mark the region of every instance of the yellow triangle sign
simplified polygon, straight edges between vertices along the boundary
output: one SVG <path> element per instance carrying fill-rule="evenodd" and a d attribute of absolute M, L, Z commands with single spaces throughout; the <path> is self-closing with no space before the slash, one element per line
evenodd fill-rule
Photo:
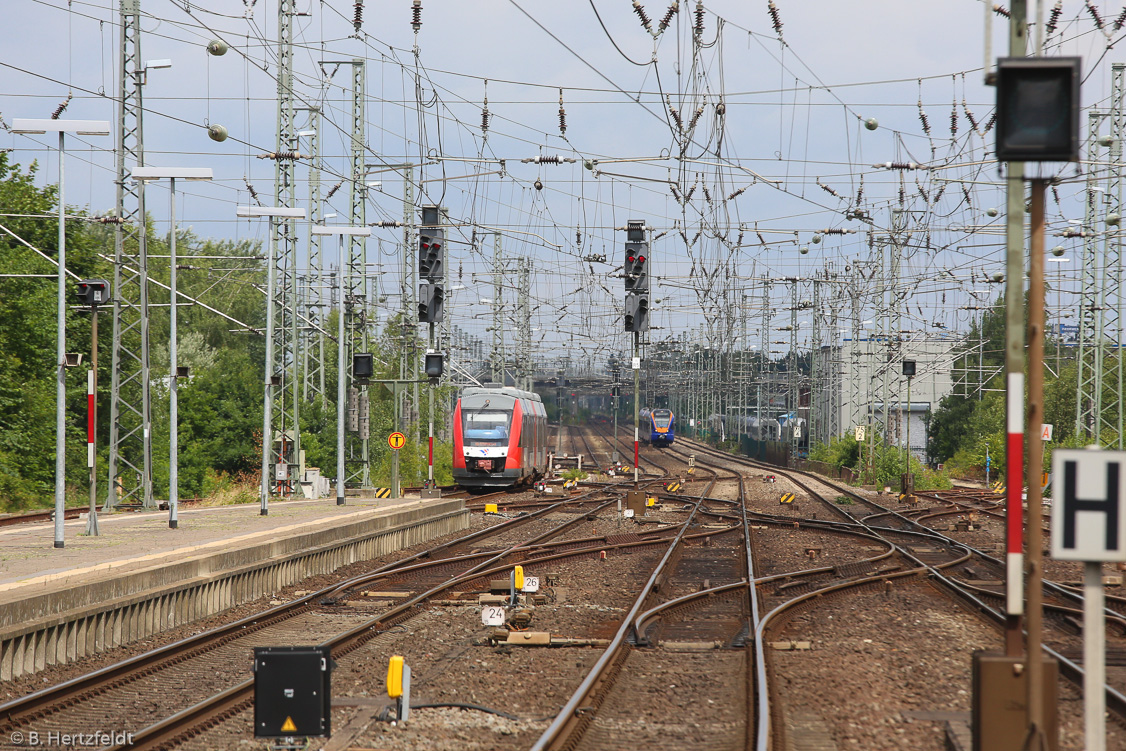
<path fill-rule="evenodd" d="M 287 717 L 281 728 L 281 732 L 296 732 L 297 728 L 293 721 L 291 717 L 287 716 Z"/>

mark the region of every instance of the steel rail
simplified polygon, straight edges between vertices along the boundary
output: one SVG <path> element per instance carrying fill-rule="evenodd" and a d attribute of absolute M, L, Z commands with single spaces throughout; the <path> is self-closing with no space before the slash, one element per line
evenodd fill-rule
<path fill-rule="evenodd" d="M 653 571 L 630 610 L 626 615 L 610 644 L 602 654 L 550 725 L 531 748 L 530 751 L 544 751 L 559 738 L 565 728 L 578 716 L 580 704 L 600 681 L 604 673 L 614 660 L 618 658 L 621 650 L 627 643 L 627 637 L 632 631 L 634 620 L 682 540 L 695 514 L 695 509 L 686 520 L 680 534 L 673 539 L 661 560 Z M 697 510 L 703 501 L 697 501 Z"/>

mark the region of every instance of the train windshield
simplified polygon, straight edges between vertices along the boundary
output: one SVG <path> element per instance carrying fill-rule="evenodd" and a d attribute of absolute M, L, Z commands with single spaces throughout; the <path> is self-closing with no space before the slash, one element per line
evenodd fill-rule
<path fill-rule="evenodd" d="M 492 447 L 507 446 L 509 442 L 509 434 L 512 411 L 477 409 L 468 409 L 463 406 L 462 413 L 464 445 L 468 447 Z"/>
<path fill-rule="evenodd" d="M 658 409 L 653 411 L 652 416 L 655 427 L 667 428 L 670 425 L 672 417 L 671 411 L 666 409 Z"/>

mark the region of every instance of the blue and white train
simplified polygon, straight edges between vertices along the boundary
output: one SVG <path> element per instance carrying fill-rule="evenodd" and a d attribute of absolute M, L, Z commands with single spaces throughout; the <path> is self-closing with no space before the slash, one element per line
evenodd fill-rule
<path fill-rule="evenodd" d="M 675 439 L 675 419 L 671 410 L 662 408 L 653 410 L 647 409 L 642 410 L 639 415 L 640 429 L 640 440 L 655 447 L 659 447 L 672 445 Z"/>

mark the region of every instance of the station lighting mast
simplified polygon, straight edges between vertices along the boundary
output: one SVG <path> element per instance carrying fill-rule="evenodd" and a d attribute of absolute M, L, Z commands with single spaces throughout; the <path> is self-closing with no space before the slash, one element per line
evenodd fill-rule
<path fill-rule="evenodd" d="M 649 259 L 649 245 L 646 239 L 646 227 L 643 220 L 628 220 L 627 225 L 627 238 L 623 268 L 626 294 L 624 319 L 625 331 L 633 333 L 633 346 L 632 365 L 634 376 L 634 421 L 635 425 L 634 456 L 634 483 L 639 481 L 639 426 L 640 358 L 639 349 L 641 333 L 649 330 L 649 294 L 650 288 L 648 271 Z"/>

